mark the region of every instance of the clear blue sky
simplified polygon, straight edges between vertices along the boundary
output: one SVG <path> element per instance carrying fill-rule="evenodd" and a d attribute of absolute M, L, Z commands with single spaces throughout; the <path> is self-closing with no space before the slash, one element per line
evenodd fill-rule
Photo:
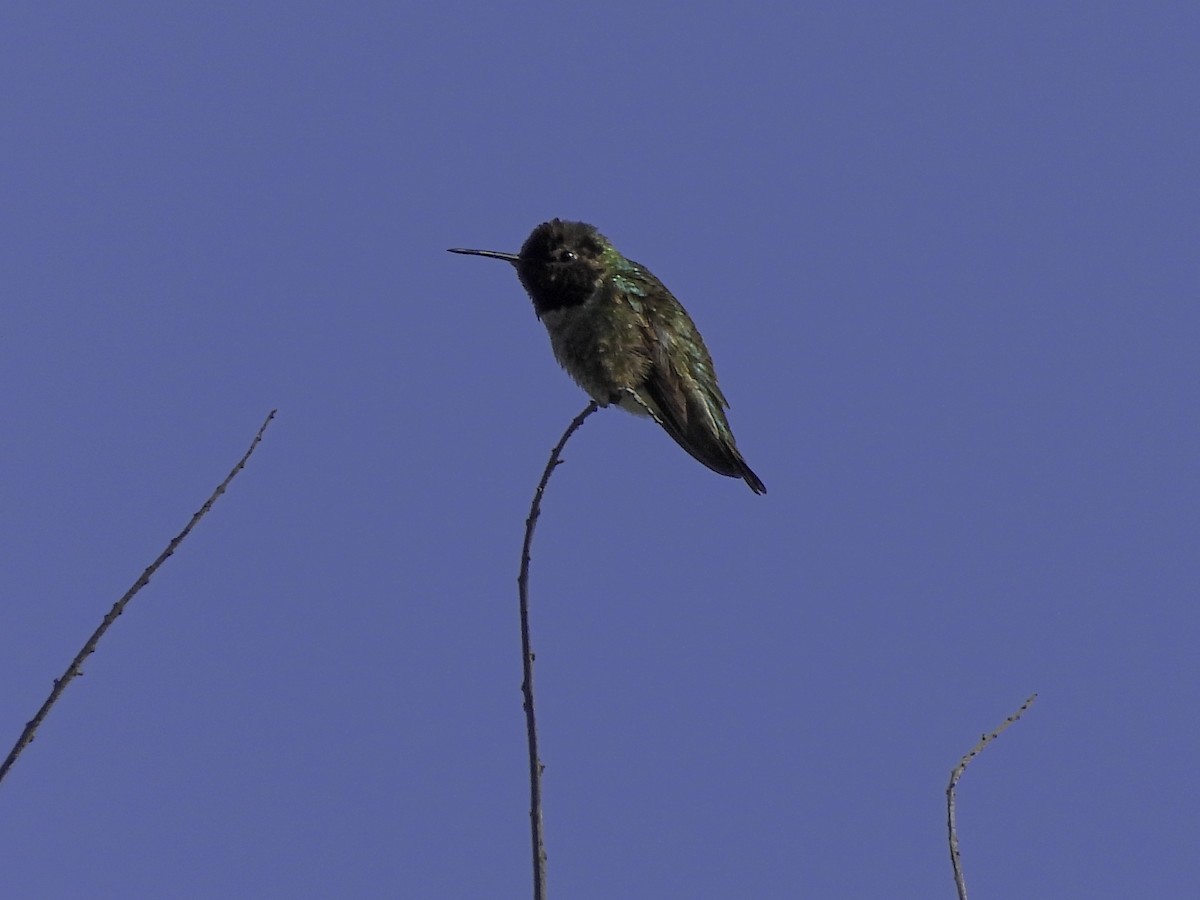
<path fill-rule="evenodd" d="M 526 778 L 515 585 L 523 516 L 550 446 L 587 399 L 554 364 L 545 334 L 509 266 L 445 253 L 454 245 L 516 250 L 534 224 L 554 216 L 590 221 L 672 287 L 709 340 L 744 454 L 770 488 L 764 498 L 697 465 L 652 424 L 609 410 L 585 424 L 551 485 L 534 553 L 533 596 L 552 897 L 561 898 L 952 898 L 944 830 L 943 787 L 957 758 L 1036 690 L 1040 701 L 966 773 L 959 816 L 969 886 L 977 897 L 1181 897 L 1200 883 L 1200 661 L 1200 416 L 1200 168 L 1200 12 L 1194 4 L 919 3 L 695 5 L 154 4 L 8 4 L 0 15 L 0 265 L 4 296 L 0 346 L 0 724 L 6 750 L 100 617 L 209 494 L 274 406 L 280 413 L 249 469 L 116 625 L 0 789 L 0 895 L 25 898 L 318 897 L 513 898 L 529 896 Z"/>

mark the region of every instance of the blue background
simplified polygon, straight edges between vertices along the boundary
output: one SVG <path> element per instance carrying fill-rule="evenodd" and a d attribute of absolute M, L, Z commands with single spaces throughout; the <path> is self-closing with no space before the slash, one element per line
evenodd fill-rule
<path fill-rule="evenodd" d="M 1193 4 L 377 4 L 9 3 L 0 14 L 0 292 L 0 724 L 13 740 L 95 624 L 229 470 L 271 407 L 280 413 L 249 468 L 112 630 L 0 789 L 0 886 L 5 897 L 528 897 L 527 793 L 515 584 L 523 518 L 550 446 L 587 399 L 558 368 L 510 266 L 446 254 L 453 245 L 516 250 L 534 224 L 554 216 L 591 221 L 687 304 L 713 351 L 742 449 L 771 492 L 763 498 L 698 466 L 653 425 L 610 409 L 584 425 L 551 484 L 534 552 L 533 596 L 552 897 L 952 897 L 942 793 L 955 761 L 1036 689 L 1038 704 L 968 769 L 959 797 L 967 882 L 980 897 L 1160 897 L 1185 895 L 1200 882 L 1198 456 L 1200 10 Z"/>

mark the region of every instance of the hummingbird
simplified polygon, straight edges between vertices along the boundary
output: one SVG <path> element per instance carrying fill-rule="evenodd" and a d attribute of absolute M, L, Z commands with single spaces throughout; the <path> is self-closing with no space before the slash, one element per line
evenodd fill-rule
<path fill-rule="evenodd" d="M 755 494 L 764 494 L 767 489 L 740 454 L 724 411 L 729 405 L 719 386 L 710 354 L 692 319 L 671 292 L 646 267 L 623 256 L 593 225 L 556 219 L 537 225 L 517 253 L 457 248 L 448 252 L 505 260 L 512 264 L 549 336 L 555 358 L 579 386 L 601 406 L 616 405 L 632 413 L 653 418 L 688 454 L 718 474 L 743 479 Z"/>

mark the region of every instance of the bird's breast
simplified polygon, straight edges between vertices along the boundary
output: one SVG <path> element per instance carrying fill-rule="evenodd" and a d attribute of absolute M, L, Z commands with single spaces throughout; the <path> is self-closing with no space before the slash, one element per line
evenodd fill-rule
<path fill-rule="evenodd" d="M 636 322 L 628 321 L 598 309 L 592 303 L 572 308 L 549 311 L 543 317 L 556 359 L 580 386 L 599 402 L 606 403 L 618 392 L 628 389 L 636 389 L 644 380 L 650 361 Z"/>

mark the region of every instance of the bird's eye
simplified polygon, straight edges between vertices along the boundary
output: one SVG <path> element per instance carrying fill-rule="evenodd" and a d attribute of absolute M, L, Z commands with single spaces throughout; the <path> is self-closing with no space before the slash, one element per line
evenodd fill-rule
<path fill-rule="evenodd" d="M 558 261 L 563 263 L 575 261 L 578 257 L 574 251 L 567 249 L 559 250 L 558 257 Z"/>

